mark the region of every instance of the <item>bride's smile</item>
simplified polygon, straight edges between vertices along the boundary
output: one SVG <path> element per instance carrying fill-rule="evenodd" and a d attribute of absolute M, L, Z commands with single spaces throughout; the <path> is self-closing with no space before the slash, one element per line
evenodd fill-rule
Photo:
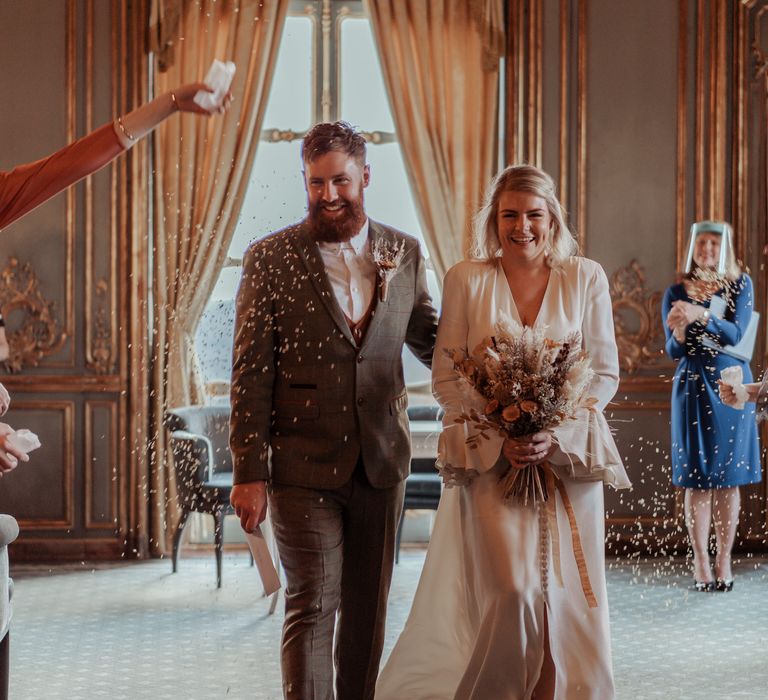
<path fill-rule="evenodd" d="M 499 238 L 503 255 L 507 260 L 529 263 L 543 259 L 547 248 L 552 221 L 546 202 L 542 197 L 529 192 L 505 191 L 500 196 L 497 222 Z"/>

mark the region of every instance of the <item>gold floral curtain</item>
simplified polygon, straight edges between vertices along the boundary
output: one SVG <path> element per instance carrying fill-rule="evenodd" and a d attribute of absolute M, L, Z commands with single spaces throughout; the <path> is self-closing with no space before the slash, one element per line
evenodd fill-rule
<path fill-rule="evenodd" d="M 179 85 L 202 79 L 214 58 L 234 61 L 237 69 L 232 89 L 235 100 L 227 115 L 207 119 L 188 115 L 174 116 L 163 124 L 155 138 L 153 285 L 154 318 L 151 393 L 153 447 L 150 471 L 150 545 L 154 554 L 165 551 L 178 517 L 175 480 L 163 422 L 167 407 L 199 403 L 203 395 L 195 368 L 193 335 L 224 263 L 248 183 L 256 151 L 289 0 L 187 0 L 184 4 L 179 23 L 173 65 L 156 77 L 158 94 Z"/>
<path fill-rule="evenodd" d="M 464 257 L 470 237 L 472 217 L 481 204 L 483 193 L 496 169 L 499 60 L 504 45 L 503 0 L 366 0 L 396 128 L 411 186 L 416 194 L 418 208 L 431 257 L 440 280 L 449 267 Z"/>

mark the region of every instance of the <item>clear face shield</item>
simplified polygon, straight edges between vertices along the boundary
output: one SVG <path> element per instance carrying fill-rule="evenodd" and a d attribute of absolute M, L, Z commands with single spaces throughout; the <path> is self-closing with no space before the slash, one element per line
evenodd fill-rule
<path fill-rule="evenodd" d="M 733 259 L 733 248 L 731 227 L 728 223 L 715 221 L 701 221 L 695 223 L 691 226 L 687 250 L 687 254 L 684 271 L 688 275 L 695 268 L 694 259 L 697 238 L 702 234 L 707 233 L 718 235 L 721 240 L 719 259 L 716 269 L 711 269 L 710 274 L 715 274 L 720 277 L 725 277 L 728 270 L 728 262 Z"/>

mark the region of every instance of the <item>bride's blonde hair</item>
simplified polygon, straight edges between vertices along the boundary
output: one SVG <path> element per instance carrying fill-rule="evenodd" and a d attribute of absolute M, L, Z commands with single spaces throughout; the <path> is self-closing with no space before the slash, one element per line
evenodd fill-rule
<path fill-rule="evenodd" d="M 501 244 L 498 233 L 498 208 L 501 194 L 506 191 L 528 192 L 544 199 L 553 223 L 548 245 L 547 264 L 551 267 L 557 267 L 578 252 L 578 245 L 574 236 L 566 223 L 566 214 L 556 195 L 555 183 L 547 173 L 531 165 L 524 164 L 508 166 L 495 177 L 487 192 L 484 204 L 474 219 L 473 235 L 470 250 L 470 258 L 477 260 L 490 261 L 501 256 Z"/>

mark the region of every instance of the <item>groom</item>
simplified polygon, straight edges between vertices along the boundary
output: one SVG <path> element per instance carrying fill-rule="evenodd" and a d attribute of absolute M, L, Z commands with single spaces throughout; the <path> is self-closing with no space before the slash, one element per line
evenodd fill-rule
<path fill-rule="evenodd" d="M 309 210 L 304 220 L 252 244 L 245 255 L 237 302 L 231 397 L 231 444 L 235 473 L 231 501 L 245 531 L 252 531 L 265 517 L 268 496 L 274 530 L 286 579 L 286 607 L 281 654 L 284 696 L 296 700 L 332 700 L 335 660 L 337 700 L 372 700 L 383 643 L 386 606 L 393 565 L 394 545 L 410 458 L 407 400 L 401 357 L 404 342 L 427 367 L 431 364 L 437 321 L 426 283 L 424 260 L 415 239 L 367 218 L 362 194 L 370 179 L 364 137 L 345 122 L 316 124 L 305 136 L 301 151 Z"/>

